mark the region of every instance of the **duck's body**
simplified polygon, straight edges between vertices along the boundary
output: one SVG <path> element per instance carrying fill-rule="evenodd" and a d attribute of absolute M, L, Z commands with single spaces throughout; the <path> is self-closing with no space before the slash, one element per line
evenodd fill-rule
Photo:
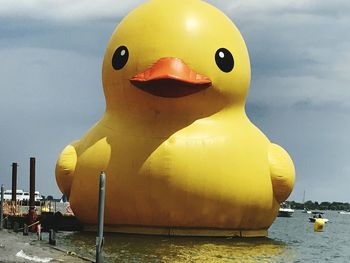
<path fill-rule="evenodd" d="M 230 48 L 235 49 L 238 65 L 236 71 L 241 77 L 231 74 L 227 62 L 222 68 L 225 74 L 209 72 L 213 71 L 212 61 L 208 68 L 188 60 L 192 56 L 186 52 L 183 55 L 192 68 L 197 67 L 206 76 L 196 74 L 195 80 L 186 79 L 186 85 L 181 86 L 185 81 L 181 72 L 194 76 L 181 59 L 172 59 L 179 54 L 180 47 L 168 47 L 170 50 L 166 55 L 162 44 L 156 51 L 149 53 L 149 42 L 140 48 L 147 51 L 145 56 L 133 63 L 132 50 L 137 43 L 128 40 L 126 28 L 133 29 L 140 26 L 135 21 L 135 18 L 142 20 L 144 13 L 148 14 L 155 7 L 159 11 L 170 6 L 171 1 L 153 0 L 131 13 L 114 34 L 105 57 L 103 73 L 107 107 L 106 112 L 99 122 L 79 141 L 73 143 L 62 152 L 56 168 L 56 176 L 60 189 L 70 197 L 71 206 L 80 220 L 88 224 L 96 223 L 99 171 L 106 171 L 106 210 L 105 223 L 112 226 L 165 227 L 165 228 L 251 230 L 264 231 L 256 235 L 264 235 L 277 215 L 279 203 L 287 199 L 294 183 L 294 166 L 286 151 L 269 141 L 264 134 L 249 121 L 244 110 L 245 95 L 249 84 L 249 59 L 247 63 L 247 53 L 242 49 L 241 38 Z M 197 0 L 178 1 L 176 8 L 180 17 L 181 13 L 191 17 L 190 32 L 185 34 L 191 41 L 198 28 L 191 29 L 194 24 L 198 26 L 203 21 L 192 11 L 200 10 L 205 13 L 209 12 L 213 18 L 222 14 Z M 117 51 L 124 55 L 127 51 L 131 66 L 120 64 L 120 57 L 116 63 L 112 52 L 119 46 Z M 142 74 L 137 73 L 146 68 L 145 60 L 158 61 Z M 218 86 L 233 85 L 233 91 L 222 89 L 218 92 Z M 166 92 L 167 82 L 176 91 L 170 94 Z M 226 17 L 224 22 L 217 21 L 225 29 Z M 189 88 L 198 87 L 189 93 Z M 163 75 L 157 73 L 161 67 Z M 206 29 L 199 27 L 199 33 Z M 141 35 L 139 41 L 146 41 Z M 170 70 L 164 77 L 164 70 Z M 130 51 L 124 45 L 131 46 Z M 110 65 L 113 56 L 113 68 Z M 127 81 L 129 79 L 136 88 Z M 221 78 L 229 76 L 227 80 Z M 242 86 L 242 90 L 236 88 Z"/>

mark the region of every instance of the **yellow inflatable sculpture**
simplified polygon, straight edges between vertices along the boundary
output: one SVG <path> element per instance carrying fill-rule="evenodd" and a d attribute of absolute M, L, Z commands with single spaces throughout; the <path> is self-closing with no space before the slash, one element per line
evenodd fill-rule
<path fill-rule="evenodd" d="M 110 231 L 175 235 L 252 236 L 264 236 L 277 215 L 280 203 L 288 198 L 294 184 L 294 166 L 287 152 L 277 145 L 270 142 L 262 132 L 250 122 L 245 113 L 245 102 L 250 82 L 250 62 L 245 42 L 235 25 L 219 10 L 200 0 L 151 0 L 136 8 L 121 21 L 110 39 L 103 62 L 103 84 L 106 101 L 106 110 L 103 116 L 81 139 L 70 144 L 62 152 L 56 165 L 56 178 L 60 189 L 68 197 L 75 214 L 84 223 L 92 225 L 97 223 L 98 181 L 100 171 L 106 171 L 106 194 L 105 223 Z"/>

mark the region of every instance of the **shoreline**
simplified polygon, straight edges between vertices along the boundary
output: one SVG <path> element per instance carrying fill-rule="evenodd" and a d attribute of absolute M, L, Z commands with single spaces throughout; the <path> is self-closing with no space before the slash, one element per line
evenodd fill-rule
<path fill-rule="evenodd" d="M 77 255 L 75 253 L 69 252 L 59 247 L 49 245 L 48 240 L 48 233 L 42 233 L 43 240 L 39 241 L 36 233 L 31 233 L 27 236 L 23 236 L 22 232 L 17 233 L 11 230 L 5 229 L 0 230 L 0 262 L 4 262 L 8 263 L 13 262 L 70 262 L 74 263 L 89 262 L 94 262 L 94 260 Z"/>

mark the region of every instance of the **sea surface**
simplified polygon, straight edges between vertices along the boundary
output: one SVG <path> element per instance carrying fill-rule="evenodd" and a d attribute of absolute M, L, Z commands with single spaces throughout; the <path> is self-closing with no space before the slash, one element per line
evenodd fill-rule
<path fill-rule="evenodd" d="M 291 218 L 277 218 L 269 230 L 269 236 L 265 238 L 234 238 L 172 237 L 114 234 L 105 234 L 104 255 L 104 262 L 350 262 L 350 215 L 343 215 L 333 211 L 326 211 L 324 215 L 330 221 L 325 225 L 324 232 L 314 232 L 312 223 L 308 220 L 309 214 L 296 210 Z M 58 246 L 65 249 L 90 258 L 95 258 L 95 246 L 96 234 L 81 232 L 69 233 L 58 233 Z"/>

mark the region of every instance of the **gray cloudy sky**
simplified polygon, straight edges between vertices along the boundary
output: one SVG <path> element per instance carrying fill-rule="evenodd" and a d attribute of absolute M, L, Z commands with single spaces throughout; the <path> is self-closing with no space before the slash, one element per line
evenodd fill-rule
<path fill-rule="evenodd" d="M 269 0 L 265 1 L 253 0 L 221 1 L 208 1 L 226 13 L 240 29 L 249 49 L 252 67 L 252 82 L 247 104 L 247 112 L 252 121 L 272 140 L 287 149 L 292 157 L 297 171 L 296 184 L 290 200 L 302 201 L 304 189 L 308 200 L 350 201 L 349 191 L 350 181 L 350 33 L 350 2 L 346 0 L 327 1 L 323 0 Z M 55 162 L 61 150 L 71 141 L 81 137 L 99 118 L 104 110 L 104 100 L 101 82 L 101 66 L 105 48 L 110 36 L 118 22 L 133 8 L 143 1 L 137 0 L 124 1 L 102 0 L 53 1 L 49 0 L 0 0 L 0 182 L 7 188 L 11 187 L 11 162 L 18 162 L 18 187 L 28 190 L 29 180 L 29 156 L 37 157 L 37 189 L 45 195 L 60 196 L 54 177 Z"/>

